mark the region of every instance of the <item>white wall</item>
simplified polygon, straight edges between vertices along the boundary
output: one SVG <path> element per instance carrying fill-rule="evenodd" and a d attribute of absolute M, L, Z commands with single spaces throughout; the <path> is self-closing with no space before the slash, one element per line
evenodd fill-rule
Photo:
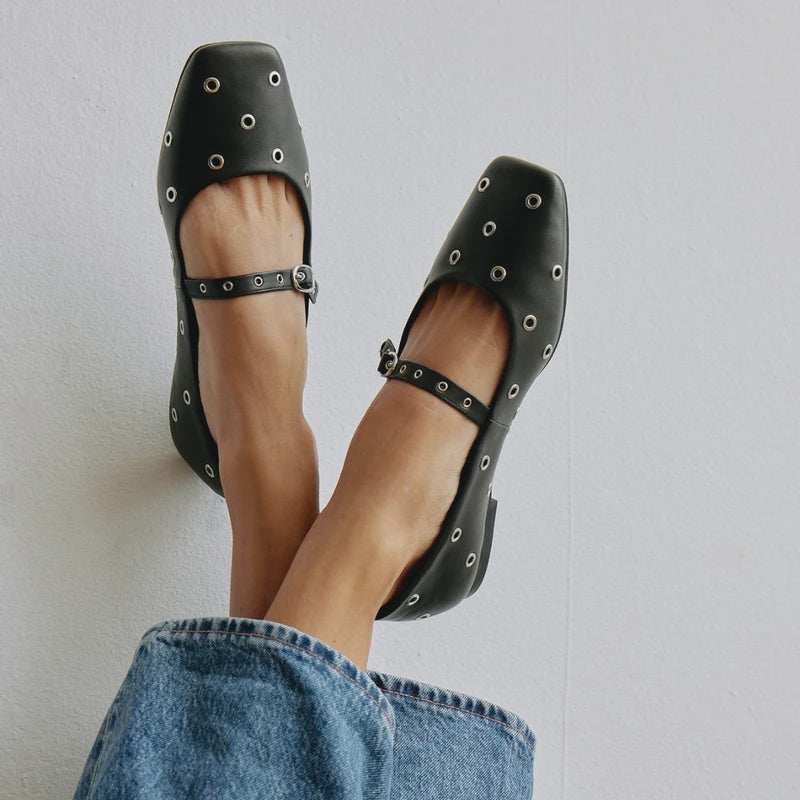
<path fill-rule="evenodd" d="M 90 745 L 144 629 L 164 618 L 226 613 L 229 537 L 224 506 L 179 460 L 168 437 L 167 398 L 174 348 L 174 303 L 167 243 L 157 208 L 154 171 L 164 120 L 184 57 L 200 42 L 241 38 L 272 41 L 283 54 L 309 149 L 315 186 L 314 259 L 323 290 L 309 324 L 311 351 L 307 412 L 318 436 L 324 501 L 332 489 L 350 434 L 381 381 L 375 370 L 379 343 L 400 331 L 438 247 L 484 165 L 498 153 L 518 155 L 559 171 L 567 185 L 571 219 L 571 272 L 566 326 L 560 349 L 524 404 L 502 456 L 494 486 L 500 502 L 495 550 L 483 588 L 454 611 L 421 624 L 379 624 L 371 666 L 485 696 L 518 711 L 538 732 L 537 798 L 796 798 L 800 788 L 798 426 L 793 406 L 800 389 L 797 85 L 800 14 L 795 3 L 485 0 L 479 3 L 43 2 L 8 1 L 1 5 L 2 227 L 0 573 L 3 614 L 0 797 L 29 800 L 71 796 Z M 333 374 L 349 363 L 348 390 Z"/>

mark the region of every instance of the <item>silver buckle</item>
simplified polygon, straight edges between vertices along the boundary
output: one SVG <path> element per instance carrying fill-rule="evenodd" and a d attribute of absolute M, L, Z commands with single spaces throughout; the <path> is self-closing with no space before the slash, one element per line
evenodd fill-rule
<path fill-rule="evenodd" d="M 295 289 L 303 293 L 312 294 L 316 288 L 316 284 L 311 267 L 304 264 L 298 264 L 293 267 L 291 273 L 292 282 Z M 304 282 L 308 279 L 308 283 Z"/>
<path fill-rule="evenodd" d="M 391 339 L 388 339 L 381 345 L 380 352 L 381 359 L 377 370 L 385 377 L 389 376 L 397 365 L 399 359 L 396 350 L 395 346 Z"/>

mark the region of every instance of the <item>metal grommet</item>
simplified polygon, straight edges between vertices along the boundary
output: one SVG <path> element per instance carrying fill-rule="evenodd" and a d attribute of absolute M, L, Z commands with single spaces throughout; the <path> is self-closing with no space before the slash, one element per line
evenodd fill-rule
<path fill-rule="evenodd" d="M 410 606 L 416 604 L 419 600 L 421 595 L 414 593 L 408 600 L 406 604 Z"/>
<path fill-rule="evenodd" d="M 525 316 L 522 322 L 522 326 L 526 331 L 530 331 L 534 330 L 537 324 L 537 319 L 534 315 L 530 314 Z"/>
<path fill-rule="evenodd" d="M 297 271 L 296 276 L 295 276 L 298 282 L 302 282 L 306 279 L 306 275 L 304 271 L 300 270 L 301 271 Z"/>
<path fill-rule="evenodd" d="M 407 368 L 407 364 L 404 364 L 400 366 L 399 374 L 403 374 L 406 370 Z"/>
<path fill-rule="evenodd" d="M 464 565 L 468 568 L 472 566 L 476 562 L 477 558 L 476 553 L 470 553 L 467 557 Z"/>
<path fill-rule="evenodd" d="M 466 397 L 462 402 L 462 407 L 467 408 L 471 407 L 472 403 L 472 398 L 470 397 Z"/>
<path fill-rule="evenodd" d="M 214 478 L 215 474 L 214 470 L 209 464 L 205 464 L 205 471 L 210 478 Z"/>
<path fill-rule="evenodd" d="M 459 540 L 462 534 L 462 530 L 460 527 L 455 529 L 452 533 L 449 539 L 453 542 L 455 542 Z"/>
<path fill-rule="evenodd" d="M 231 291 L 233 288 L 233 282 L 229 280 L 228 280 L 223 283 L 223 290 L 226 291 Z"/>
<path fill-rule="evenodd" d="M 256 287 L 260 287 L 263 285 L 264 281 L 263 277 L 259 275 L 258 275 L 254 277 L 253 282 Z"/>
<path fill-rule="evenodd" d="M 443 393 L 444 392 L 448 389 L 448 383 L 444 381 L 441 381 L 437 383 L 437 387 L 436 387 L 438 391 Z"/>
<path fill-rule="evenodd" d="M 201 293 L 205 294 L 207 291 L 207 287 L 205 283 L 200 283 L 198 287 Z"/>
<path fill-rule="evenodd" d="M 284 280 L 284 276 L 280 273 L 276 274 L 276 279 L 279 284 L 283 284 Z"/>
<path fill-rule="evenodd" d="M 487 221 L 484 225 L 482 231 L 484 236 L 488 237 L 492 236 L 495 232 L 497 227 L 495 222 L 491 221 Z"/>
<path fill-rule="evenodd" d="M 492 281 L 496 282 L 500 282 L 504 280 L 506 276 L 506 271 L 504 267 L 499 265 L 492 268 L 490 275 Z"/>
<path fill-rule="evenodd" d="M 240 126 L 245 130 L 250 130 L 255 127 L 256 121 L 254 116 L 250 113 L 246 113 L 241 117 L 240 122 Z"/>
<path fill-rule="evenodd" d="M 509 389 L 507 395 L 508 399 L 512 399 L 518 395 L 520 389 L 519 385 L 513 384 Z"/>
<path fill-rule="evenodd" d="M 275 163 L 280 163 L 284 160 L 284 156 L 283 151 L 279 148 L 275 148 L 272 153 L 272 158 Z"/>
<path fill-rule="evenodd" d="M 204 80 L 203 87 L 206 93 L 216 93 L 219 89 L 221 84 L 219 80 L 215 77 L 209 77 Z"/>
<path fill-rule="evenodd" d="M 175 408 L 173 406 L 171 409 L 171 417 L 173 421 L 173 422 L 177 422 L 178 418 L 177 412 Z"/>
<path fill-rule="evenodd" d="M 525 198 L 525 204 L 528 209 L 534 210 L 538 208 L 542 203 L 542 198 L 538 194 L 532 193 Z"/>
<path fill-rule="evenodd" d="M 281 82 L 281 75 L 276 71 L 272 71 L 269 75 L 268 81 L 273 87 L 277 87 Z"/>
<path fill-rule="evenodd" d="M 412 376 L 416 379 L 420 378 L 423 374 L 421 369 L 417 369 Z"/>
<path fill-rule="evenodd" d="M 307 171 L 304 175 L 304 182 L 307 189 L 310 185 L 310 175 Z"/>
<path fill-rule="evenodd" d="M 450 265 L 455 265 L 459 261 L 461 254 L 459 250 L 455 249 L 451 253 L 449 257 L 449 261 Z"/>
<path fill-rule="evenodd" d="M 179 330 L 181 335 L 184 335 L 185 331 L 184 321 L 182 319 L 180 320 L 179 321 Z"/>
<path fill-rule="evenodd" d="M 172 143 L 173 139 L 173 135 L 171 131 L 167 130 L 164 136 L 164 144 L 166 147 L 170 147 Z"/>
<path fill-rule="evenodd" d="M 189 390 L 184 390 L 182 396 L 185 404 L 189 405 L 191 401 L 190 395 L 188 391 Z"/>
<path fill-rule="evenodd" d="M 477 188 L 478 192 L 483 192 L 487 189 L 490 184 L 490 179 L 487 177 L 483 177 L 479 182 Z"/>
<path fill-rule="evenodd" d="M 557 264 L 552 268 L 551 273 L 552 277 L 554 281 L 559 281 L 563 276 L 563 267 Z"/>
<path fill-rule="evenodd" d="M 487 469 L 491 461 L 490 455 L 484 455 L 480 463 L 480 468 L 483 472 Z"/>
<path fill-rule="evenodd" d="M 425 612 L 417 617 L 416 619 L 420 620 L 429 618 L 432 615 L 428 612 Z"/>
<path fill-rule="evenodd" d="M 166 197 L 167 201 L 171 203 L 175 202 L 177 195 L 177 190 L 171 186 L 166 189 Z"/>
<path fill-rule="evenodd" d="M 212 170 L 217 170 L 221 169 L 224 165 L 224 157 L 220 154 L 214 154 L 209 157 L 208 161 L 208 165 Z"/>
<path fill-rule="evenodd" d="M 552 354 L 554 349 L 552 344 L 548 344 L 545 348 L 543 352 L 543 359 L 548 359 Z"/>

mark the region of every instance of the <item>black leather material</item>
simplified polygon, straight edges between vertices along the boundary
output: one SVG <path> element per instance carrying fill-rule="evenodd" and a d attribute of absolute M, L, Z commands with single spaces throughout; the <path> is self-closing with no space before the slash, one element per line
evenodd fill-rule
<path fill-rule="evenodd" d="M 561 335 L 565 311 L 568 250 L 568 227 L 566 193 L 561 179 L 551 170 L 505 155 L 491 162 L 474 188 L 438 254 L 405 327 L 396 353 L 402 354 L 410 329 L 432 287 L 444 281 L 463 281 L 484 290 L 496 300 L 507 315 L 510 329 L 509 355 L 499 384 L 461 473 L 457 492 L 438 536 L 426 554 L 412 567 L 398 591 L 380 609 L 375 619 L 406 620 L 430 616 L 453 607 L 478 589 L 486 572 L 493 534 L 496 501 L 492 496 L 492 483 L 499 454 L 515 414 L 531 385 L 549 361 Z M 382 347 L 382 372 L 390 379 L 398 377 L 397 366 L 387 372 L 386 354 Z M 419 387 L 438 394 L 430 383 L 416 382 Z M 395 355 L 396 364 L 404 363 Z"/>
<path fill-rule="evenodd" d="M 381 358 L 377 370 L 385 376 L 409 382 L 439 397 L 481 427 L 488 418 L 490 413 L 488 407 L 446 376 L 432 369 L 412 361 L 399 359 L 392 340 L 386 340 L 381 347 Z"/>
<path fill-rule="evenodd" d="M 312 268 L 308 265 L 298 265 L 291 269 L 252 273 L 216 279 L 184 279 L 183 286 L 187 296 L 198 299 L 222 299 L 272 291 L 292 289 L 308 294 L 310 302 L 315 302 L 318 288 L 314 277 Z"/>
<path fill-rule="evenodd" d="M 219 494 L 223 494 L 219 476 L 217 448 L 207 424 L 200 399 L 197 365 L 198 326 L 191 298 L 219 299 L 257 292 L 289 289 L 305 292 L 306 321 L 310 302 L 316 300 L 316 283 L 310 269 L 306 269 L 299 286 L 293 285 L 292 270 L 274 268 L 278 265 L 264 264 L 265 271 L 226 279 L 188 280 L 179 241 L 179 222 L 191 199 L 210 184 L 245 175 L 264 173 L 281 175 L 293 184 L 300 199 L 305 225 L 303 263 L 297 270 L 310 266 L 311 220 L 310 176 L 305 146 L 281 58 L 273 46 L 257 42 L 223 42 L 201 46 L 191 53 L 180 76 L 163 136 L 157 175 L 158 200 L 172 252 L 177 301 L 178 335 L 170 402 L 170 427 L 175 447 L 200 478 Z M 233 282 L 233 289 L 227 290 L 226 281 Z"/>

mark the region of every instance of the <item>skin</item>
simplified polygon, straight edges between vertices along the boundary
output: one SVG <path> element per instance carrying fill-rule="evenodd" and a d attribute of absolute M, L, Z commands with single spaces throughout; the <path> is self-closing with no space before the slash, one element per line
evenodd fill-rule
<path fill-rule="evenodd" d="M 314 436 L 301 408 L 307 369 L 307 347 L 303 296 L 295 291 L 282 291 L 220 300 L 193 300 L 199 324 L 199 374 L 202 403 L 220 454 L 220 474 L 233 530 L 230 615 L 275 620 L 314 635 L 366 669 L 375 615 L 409 569 L 430 547 L 455 496 L 460 472 L 479 427 L 435 396 L 401 381 L 386 380 L 355 430 L 339 480 L 329 502 L 320 514 L 318 464 Z M 180 234 L 188 277 L 225 277 L 259 270 L 286 268 L 302 262 L 304 231 L 301 207 L 294 189 L 279 176 L 246 176 L 210 186 L 193 199 L 182 220 Z M 490 403 L 507 358 L 510 331 L 504 313 L 487 294 L 464 283 L 450 282 L 431 288 L 401 355 L 443 373 L 483 402 Z"/>

